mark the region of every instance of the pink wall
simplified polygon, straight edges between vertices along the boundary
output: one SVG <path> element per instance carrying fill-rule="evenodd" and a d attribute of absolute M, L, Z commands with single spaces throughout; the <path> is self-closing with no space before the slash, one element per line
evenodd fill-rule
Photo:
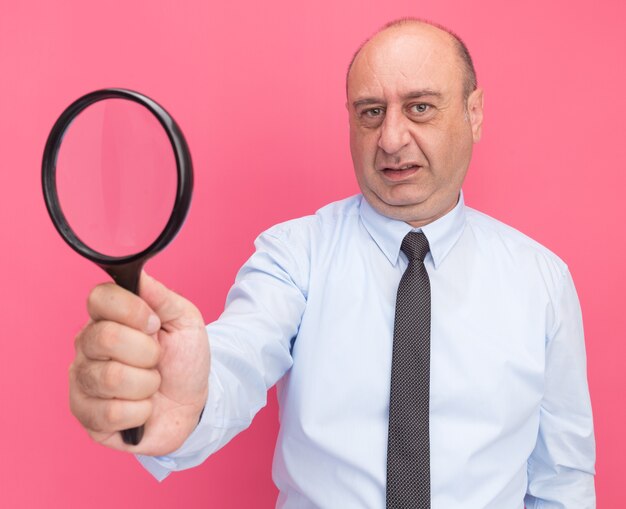
<path fill-rule="evenodd" d="M 45 212 L 39 180 L 41 154 L 48 131 L 62 109 L 80 94 L 109 85 L 134 88 L 156 98 L 173 114 L 184 129 L 194 157 L 197 186 L 189 219 L 175 243 L 149 264 L 148 271 L 196 303 L 209 321 L 218 315 L 237 268 L 251 252 L 253 239 L 260 231 L 278 221 L 313 212 L 323 204 L 356 192 L 349 156 L 343 91 L 346 65 L 356 45 L 384 22 L 403 15 L 424 16 L 452 27 L 465 38 L 474 55 L 481 85 L 486 89 L 486 122 L 465 189 L 468 203 L 515 226 L 553 249 L 569 263 L 578 287 L 585 318 L 591 387 L 598 443 L 598 506 L 617 507 L 622 499 L 626 372 L 622 369 L 626 323 L 624 308 L 624 186 L 626 91 L 624 63 L 626 9 L 620 0 L 596 2 L 531 0 L 523 2 L 440 0 L 433 2 L 406 1 L 226 2 L 156 0 L 95 2 L 73 0 L 0 1 L 0 219 L 3 232 L 0 365 L 0 506 L 9 508 L 124 507 L 170 507 L 270 508 L 276 496 L 269 471 L 277 424 L 274 396 L 250 429 L 204 465 L 158 485 L 131 457 L 95 446 L 68 412 L 66 371 L 73 355 L 72 339 L 86 318 L 84 302 L 89 288 L 106 277 L 99 270 L 73 253 L 56 234 Z"/>

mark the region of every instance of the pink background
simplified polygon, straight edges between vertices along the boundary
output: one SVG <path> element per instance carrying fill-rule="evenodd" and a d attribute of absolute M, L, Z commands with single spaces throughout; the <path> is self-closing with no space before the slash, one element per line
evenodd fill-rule
<path fill-rule="evenodd" d="M 626 6 L 621 0 L 585 1 L 388 1 L 226 2 L 156 0 L 111 2 L 0 0 L 0 218 L 3 237 L 0 264 L 2 269 L 0 367 L 0 506 L 9 508 L 126 507 L 170 508 L 174 507 L 271 508 L 276 497 L 269 470 L 277 426 L 275 396 L 249 429 L 198 469 L 175 475 L 159 486 L 132 457 L 94 446 L 68 411 L 67 368 L 73 356 L 72 338 L 86 319 L 85 299 L 90 287 L 106 276 L 69 249 L 57 235 L 47 216 L 40 189 L 40 158 L 48 131 L 61 110 L 81 94 L 106 86 L 132 87 L 153 97 L 173 114 L 186 133 L 196 168 L 196 191 L 188 222 L 174 243 L 147 266 L 151 273 L 196 303 L 209 321 L 217 317 L 238 266 L 250 255 L 254 236 L 274 223 L 307 213 L 357 191 L 351 168 L 344 94 L 345 67 L 357 45 L 385 21 L 404 15 L 418 15 L 446 24 L 462 35 L 474 54 L 480 84 L 486 89 L 486 116 L 483 141 L 478 145 L 465 189 L 467 202 L 536 238 L 568 261 L 578 287 L 586 324 L 589 374 L 598 443 L 597 486 L 599 508 L 619 507 L 622 499 L 626 376 L 624 369 L 626 314 L 624 310 L 624 219 L 626 80 L 624 65 Z"/>

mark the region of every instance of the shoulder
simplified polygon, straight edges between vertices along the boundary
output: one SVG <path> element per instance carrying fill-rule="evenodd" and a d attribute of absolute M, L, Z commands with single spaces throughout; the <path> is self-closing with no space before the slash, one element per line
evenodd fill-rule
<path fill-rule="evenodd" d="M 276 273 L 277 269 L 284 274 L 288 274 L 289 279 L 297 285 L 305 296 L 308 295 L 308 287 L 314 253 L 326 248 L 334 243 L 332 239 L 342 237 L 342 231 L 347 231 L 346 225 L 355 225 L 359 220 L 360 194 L 346 199 L 331 203 L 321 208 L 314 214 L 283 222 L 276 225 L 263 232 L 255 241 L 255 253 L 239 274 L 245 274 L 247 266 L 257 265 L 263 267 L 263 271 L 267 273 Z"/>
<path fill-rule="evenodd" d="M 538 242 L 516 229 L 488 215 L 470 207 L 466 207 L 466 215 L 467 225 L 470 231 L 475 237 L 478 244 L 489 250 L 501 251 L 501 255 L 505 256 L 514 261 L 521 262 L 527 260 L 544 265 L 548 268 L 562 274 L 568 270 L 565 262 L 556 254 Z"/>
<path fill-rule="evenodd" d="M 333 202 L 319 209 L 313 214 L 290 220 L 280 223 L 266 230 L 262 235 L 289 243 L 309 239 L 318 240 L 327 233 L 334 230 L 352 226 L 359 220 L 359 212 L 362 196 L 357 194 L 348 198 Z"/>

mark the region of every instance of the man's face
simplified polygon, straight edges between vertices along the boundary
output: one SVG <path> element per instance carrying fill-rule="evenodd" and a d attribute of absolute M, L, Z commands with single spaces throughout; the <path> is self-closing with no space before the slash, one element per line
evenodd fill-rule
<path fill-rule="evenodd" d="M 391 28 L 378 34 L 364 46 L 356 58 L 349 74 L 347 88 L 350 123 L 350 145 L 356 176 L 363 195 L 376 210 L 386 216 L 420 226 L 439 218 L 455 206 L 471 157 L 473 143 L 479 140 L 482 120 L 482 90 L 476 90 L 465 101 L 463 92 L 464 70 L 451 37 L 443 31 L 427 25 L 410 24 Z"/>

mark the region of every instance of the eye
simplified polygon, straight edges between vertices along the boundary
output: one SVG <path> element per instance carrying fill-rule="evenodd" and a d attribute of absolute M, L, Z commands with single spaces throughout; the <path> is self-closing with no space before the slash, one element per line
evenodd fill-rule
<path fill-rule="evenodd" d="M 418 104 L 414 104 L 409 107 L 410 112 L 414 114 L 421 115 L 427 112 L 428 112 L 431 107 L 431 105 L 424 103 L 416 103 Z"/>
<path fill-rule="evenodd" d="M 357 110 L 357 114 L 360 122 L 363 127 L 370 128 L 376 128 L 381 125 L 385 117 L 386 111 L 385 106 L 373 106 L 361 110 Z"/>
<path fill-rule="evenodd" d="M 364 116 L 371 118 L 375 118 L 381 116 L 383 113 L 383 108 L 378 107 L 376 108 L 372 108 L 365 110 L 361 113 Z"/>

